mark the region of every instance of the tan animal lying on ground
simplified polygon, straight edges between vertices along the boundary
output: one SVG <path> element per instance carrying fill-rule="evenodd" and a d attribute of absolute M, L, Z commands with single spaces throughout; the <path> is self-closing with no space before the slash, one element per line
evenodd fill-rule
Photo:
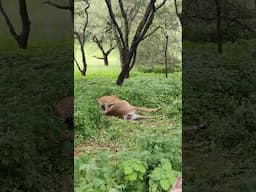
<path fill-rule="evenodd" d="M 148 112 L 152 112 L 161 110 L 159 109 L 161 108 L 153 109 L 141 107 L 136 107 L 129 104 L 126 100 L 123 100 L 119 99 L 116 95 L 112 95 L 110 96 L 104 96 L 100 97 L 97 101 L 98 105 L 104 110 L 103 114 L 110 116 L 115 116 L 123 119 L 132 120 L 136 120 L 150 118 L 154 118 L 151 116 L 145 116 L 137 114 L 137 111 Z"/>

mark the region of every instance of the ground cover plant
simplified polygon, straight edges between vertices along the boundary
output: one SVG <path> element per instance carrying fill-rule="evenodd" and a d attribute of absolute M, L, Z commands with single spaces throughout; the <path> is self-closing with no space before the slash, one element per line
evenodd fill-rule
<path fill-rule="evenodd" d="M 0 129 L 0 175 L 1 191 L 55 191 L 60 188 L 62 175 L 66 173 L 63 169 L 73 166 L 71 159 L 66 161 L 65 150 L 60 148 L 62 145 L 58 143 L 61 133 L 65 128 L 54 115 L 52 104 L 59 99 L 73 93 L 73 86 L 70 87 L 66 79 L 71 79 L 72 75 L 66 68 L 70 67 L 72 53 L 68 52 L 71 42 L 57 42 L 47 43 L 32 41 L 29 50 L 21 50 L 11 41 L 1 39 L 0 72 L 0 80 L 1 84 L 0 93 L 0 120 L 1 124 Z"/>
<path fill-rule="evenodd" d="M 87 77 L 83 78 L 75 69 L 75 180 L 75 191 L 79 192 L 86 191 L 90 192 L 121 191 L 129 191 L 140 192 L 148 191 L 152 192 L 163 191 L 169 191 L 178 176 L 181 175 L 181 72 L 170 73 L 168 78 L 164 78 L 164 73 L 145 73 L 139 72 L 135 69 L 131 74 L 130 78 L 126 80 L 123 86 L 117 86 L 115 83 L 120 67 L 117 62 L 111 62 L 116 60 L 115 50 L 110 57 L 110 67 L 103 66 L 101 62 L 92 57 L 88 56 L 89 62 Z M 161 107 L 162 111 L 153 113 L 157 118 L 136 122 L 131 122 L 113 117 L 106 117 L 101 114 L 100 108 L 97 107 L 96 99 L 101 96 L 115 94 L 136 106 L 155 107 Z"/>
<path fill-rule="evenodd" d="M 195 144 L 207 140 L 207 144 L 187 150 L 183 150 L 184 176 L 186 179 L 184 189 L 192 192 L 197 191 L 255 191 L 255 151 L 255 86 L 256 82 L 255 73 L 255 40 L 238 40 L 233 43 L 228 42 L 223 45 L 223 55 L 217 55 L 215 45 L 210 43 L 202 43 L 202 44 L 187 42 L 183 42 L 185 60 L 190 62 L 184 64 L 186 75 L 183 79 L 183 86 L 185 94 L 183 96 L 183 124 L 188 125 L 200 122 L 207 122 L 210 126 L 206 129 L 193 134 L 185 133 L 183 139 L 191 144 Z"/>

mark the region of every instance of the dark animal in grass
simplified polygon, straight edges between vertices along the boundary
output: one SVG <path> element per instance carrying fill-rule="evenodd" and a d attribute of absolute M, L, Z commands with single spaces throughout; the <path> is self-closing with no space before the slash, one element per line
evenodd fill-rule
<path fill-rule="evenodd" d="M 55 104 L 54 105 L 54 110 L 56 115 L 60 121 L 68 125 L 69 129 L 70 130 L 64 130 L 63 133 L 63 139 L 66 140 L 73 141 L 73 137 L 74 119 L 74 97 L 66 97 L 60 100 Z"/>

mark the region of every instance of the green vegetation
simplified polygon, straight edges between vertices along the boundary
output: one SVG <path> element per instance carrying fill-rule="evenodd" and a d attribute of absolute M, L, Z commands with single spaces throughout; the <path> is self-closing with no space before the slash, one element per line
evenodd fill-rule
<path fill-rule="evenodd" d="M 211 125 L 205 130 L 200 131 L 195 134 L 185 134 L 182 141 L 194 144 L 206 140 L 210 144 L 188 150 L 183 150 L 185 176 L 184 177 L 188 179 L 183 188 L 192 192 L 203 191 L 223 191 L 227 192 L 246 191 L 255 191 L 255 157 L 256 120 L 255 117 L 255 88 L 256 80 L 255 76 L 256 40 L 239 40 L 234 43 L 225 43 L 223 49 L 224 54 L 220 55 L 216 54 L 216 48 L 214 44 L 196 44 L 189 42 L 184 42 L 184 58 L 183 62 L 189 62 L 184 64 L 186 73 L 183 77 L 183 122 L 190 125 L 196 122 L 207 122 Z M 192 171 L 185 171 L 188 169 Z"/>
<path fill-rule="evenodd" d="M 88 73 L 85 78 L 75 71 L 75 191 L 101 192 L 110 191 L 132 191 L 136 192 L 149 191 L 153 192 L 162 191 L 168 191 L 181 171 L 181 72 L 177 72 L 169 74 L 169 78 L 165 78 L 164 74 L 150 73 L 141 73 L 136 70 L 132 71 L 130 79 L 126 80 L 122 87 L 116 86 L 115 81 L 117 76 L 120 71 L 120 66 L 116 59 L 117 53 L 113 52 L 110 57 L 110 66 L 105 68 L 103 61 L 93 58 L 89 53 L 87 58 L 89 62 Z M 101 96 L 115 94 L 136 106 L 155 107 L 162 107 L 161 111 L 153 114 L 157 118 L 135 122 L 131 122 L 113 117 L 106 117 L 101 114 L 101 109 L 97 107 L 96 99 Z M 91 53 L 98 54 L 90 46 Z"/>
<path fill-rule="evenodd" d="M 73 166 L 71 161 L 66 158 L 65 149 L 61 149 L 62 145 L 58 142 L 64 126 L 55 118 L 52 106 L 53 103 L 64 96 L 72 94 L 73 88 L 68 81 L 72 79 L 72 75 L 68 69 L 72 60 L 72 42 L 52 42 L 52 44 L 32 42 L 30 50 L 25 50 L 15 49 L 16 44 L 9 44 L 2 40 L 4 47 L 1 46 L 0 67 L 0 80 L 1 84 L 0 93 L 0 120 L 1 124 L 0 129 L 0 151 L 1 155 L 0 162 L 0 175 L 1 191 L 45 191 L 52 192 L 59 189 L 62 181 L 61 176 L 67 174 L 63 169 Z"/>

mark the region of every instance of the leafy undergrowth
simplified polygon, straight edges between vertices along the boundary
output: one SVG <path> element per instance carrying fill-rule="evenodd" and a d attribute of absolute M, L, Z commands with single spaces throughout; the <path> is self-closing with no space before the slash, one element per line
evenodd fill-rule
<path fill-rule="evenodd" d="M 140 192 L 149 191 L 153 192 L 162 191 L 168 191 L 181 171 L 181 73 L 174 73 L 167 79 L 155 74 L 147 75 L 141 73 L 140 76 L 134 76 L 125 81 L 124 85 L 121 87 L 115 85 L 115 79 L 106 77 L 103 78 L 92 76 L 86 80 L 75 80 L 75 184 L 75 191 L 101 192 L 110 191 L 129 191 Z M 101 112 L 96 103 L 96 99 L 100 96 L 114 94 L 136 106 L 154 107 L 161 107 L 162 111 L 151 114 L 156 118 L 135 122 L 131 122 L 113 117 L 106 117 L 101 115 Z"/>
<path fill-rule="evenodd" d="M 227 192 L 246 191 L 255 191 L 255 180 L 256 176 L 255 169 L 256 129 L 255 97 L 256 74 L 255 65 L 256 53 L 255 40 L 247 41 L 241 40 L 234 43 L 225 43 L 223 50 L 223 55 L 216 55 L 216 44 L 194 44 L 187 42 L 184 43 L 184 58 L 183 63 L 185 74 L 183 77 L 183 122 L 190 125 L 199 122 L 207 122 L 210 127 L 195 134 L 183 134 L 183 141 L 192 144 L 206 140 L 210 144 L 203 146 L 183 151 L 184 174 L 182 175 L 187 179 L 183 188 L 191 192 L 206 191 L 223 191 Z"/>
<path fill-rule="evenodd" d="M 15 49 L 11 47 L 6 49 L 1 48 L 0 63 L 0 80 L 1 84 L 0 91 L 0 151 L 1 155 L 0 160 L 0 175 L 1 191 L 55 191 L 60 188 L 61 174 L 65 174 L 62 168 L 73 166 L 72 161 L 67 159 L 62 152 L 61 145 L 58 141 L 63 125 L 55 118 L 52 104 L 62 97 L 72 94 L 73 89 L 73 85 L 70 86 L 70 82 L 73 78 L 71 73 L 67 69 L 72 61 L 72 52 L 62 43 L 53 44 L 37 45 L 35 43 L 27 50 Z"/>

